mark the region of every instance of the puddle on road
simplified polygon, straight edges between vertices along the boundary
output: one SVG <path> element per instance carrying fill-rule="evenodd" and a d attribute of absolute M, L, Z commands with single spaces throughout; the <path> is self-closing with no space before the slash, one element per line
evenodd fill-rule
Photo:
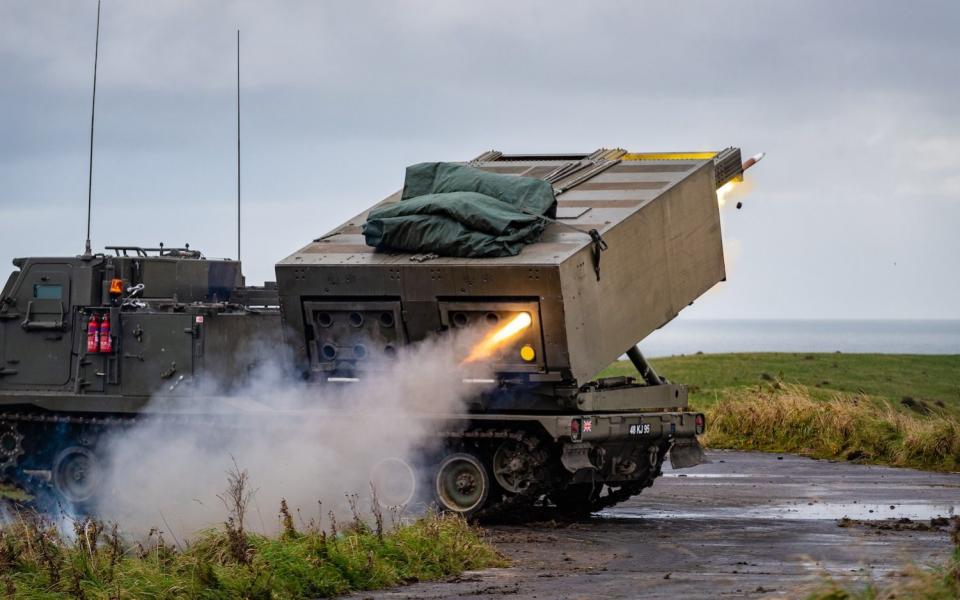
<path fill-rule="evenodd" d="M 832 503 L 814 503 L 812 504 L 794 504 L 759 507 L 720 507 L 713 509 L 700 509 L 688 511 L 671 511 L 626 507 L 602 511 L 596 514 L 603 518 L 651 519 L 767 519 L 806 520 L 837 520 L 845 517 L 857 520 L 869 521 L 894 519 L 927 520 L 937 517 L 951 517 L 960 514 L 960 504 L 918 504 Z"/>
<path fill-rule="evenodd" d="M 804 519 L 839 519 L 845 517 L 858 520 L 878 520 L 907 518 L 913 520 L 927 520 L 937 517 L 951 517 L 960 513 L 960 505 L 940 504 L 907 504 L 891 505 L 851 503 L 815 503 L 811 505 L 807 504 L 779 507 L 784 514 L 785 518 Z"/>
<path fill-rule="evenodd" d="M 694 479 L 699 478 L 709 479 L 744 478 L 754 478 L 758 476 L 754 474 L 736 473 L 668 473 L 660 475 L 665 478 L 690 478 Z M 781 478 L 785 477 L 784 475 L 772 474 L 764 474 L 759 477 L 768 478 Z"/>

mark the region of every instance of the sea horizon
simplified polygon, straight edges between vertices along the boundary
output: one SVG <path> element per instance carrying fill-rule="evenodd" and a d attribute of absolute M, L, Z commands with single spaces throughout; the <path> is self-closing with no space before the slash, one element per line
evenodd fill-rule
<path fill-rule="evenodd" d="M 947 355 L 960 354 L 960 319 L 930 319 L 926 318 L 888 319 L 797 318 L 793 319 L 758 318 L 745 319 L 738 318 L 681 318 L 669 323 L 640 342 L 640 349 L 650 357 L 703 353 L 752 352 L 833 352 L 899 354 L 926 354 Z"/>

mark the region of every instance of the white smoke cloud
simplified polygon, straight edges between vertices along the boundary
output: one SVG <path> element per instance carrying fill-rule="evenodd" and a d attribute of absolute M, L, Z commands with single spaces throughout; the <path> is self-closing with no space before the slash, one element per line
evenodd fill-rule
<path fill-rule="evenodd" d="M 395 459 L 380 467 L 380 474 L 404 482 L 405 475 L 397 459 L 416 464 L 419 449 L 435 444 L 439 415 L 463 412 L 466 400 L 489 384 L 463 381 L 491 377 L 477 366 L 466 367 L 460 364 L 476 335 L 466 334 L 458 336 L 448 335 L 405 348 L 392 361 L 380 363 L 382 370 L 359 381 L 318 385 L 292 381 L 283 367 L 285 357 L 261 357 L 261 364 L 248 383 L 226 396 L 219 395 L 223 382 L 206 381 L 199 388 L 199 393 L 176 399 L 156 397 L 148 408 L 167 415 L 144 421 L 111 440 L 106 448 L 107 468 L 96 507 L 98 515 L 120 523 L 133 533 L 158 525 L 182 537 L 226 519 L 226 510 L 217 496 L 226 488 L 226 473 L 235 464 L 249 473 L 252 488 L 257 489 L 246 524 L 254 530 L 275 531 L 281 497 L 307 520 L 329 510 L 345 515 L 345 494 L 369 495 L 373 469 L 384 459 Z M 389 490 L 378 490 L 383 504 L 390 504 Z M 201 416 L 215 411 L 226 414 Z"/>

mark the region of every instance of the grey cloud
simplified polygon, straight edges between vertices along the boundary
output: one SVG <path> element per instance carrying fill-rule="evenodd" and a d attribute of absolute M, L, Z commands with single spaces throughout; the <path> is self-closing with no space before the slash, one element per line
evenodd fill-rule
<path fill-rule="evenodd" d="M 754 187 L 743 211 L 725 214 L 727 235 L 741 247 L 727 283 L 688 312 L 694 316 L 960 317 L 960 282 L 945 276 L 960 245 L 950 225 L 960 223 L 960 79 L 954 76 L 960 43 L 954 33 L 960 9 L 954 2 L 726 2 L 642 3 L 508 2 L 206 2 L 119 3 L 108 0 L 104 5 L 95 177 L 95 242 L 192 242 L 216 256 L 232 252 L 234 35 L 238 26 L 243 34 L 244 177 L 248 276 L 254 281 L 270 278 L 273 262 L 399 186 L 404 165 L 423 160 L 469 158 L 491 147 L 509 151 L 576 151 L 618 145 L 636 149 L 716 148 L 731 144 L 770 155 L 753 173 Z M 78 251 L 82 239 L 94 2 L 0 3 L 0 256 Z"/>

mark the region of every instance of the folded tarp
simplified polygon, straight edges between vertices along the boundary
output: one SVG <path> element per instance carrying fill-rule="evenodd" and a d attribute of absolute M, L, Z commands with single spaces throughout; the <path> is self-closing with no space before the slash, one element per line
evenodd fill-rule
<path fill-rule="evenodd" d="M 407 168 L 404 187 L 400 201 L 376 206 L 369 213 L 362 230 L 367 244 L 380 249 L 461 257 L 491 257 L 517 255 L 525 245 L 538 240 L 546 223 L 542 216 L 555 217 L 556 201 L 551 183 L 535 178 L 496 174 L 454 163 L 421 163 Z"/>

